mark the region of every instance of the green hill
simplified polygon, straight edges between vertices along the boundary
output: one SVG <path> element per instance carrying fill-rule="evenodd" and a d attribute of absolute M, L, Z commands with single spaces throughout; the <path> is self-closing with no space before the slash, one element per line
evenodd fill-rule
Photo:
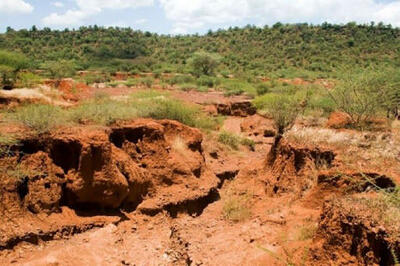
<path fill-rule="evenodd" d="M 333 76 L 337 68 L 344 67 L 352 68 L 389 65 L 390 66 L 400 66 L 400 29 L 381 24 L 359 25 L 352 23 L 344 25 L 334 25 L 326 23 L 316 26 L 305 24 L 285 24 L 278 23 L 273 26 L 261 28 L 253 26 L 220 30 L 203 35 L 169 36 L 137 31 L 127 28 L 82 27 L 76 30 L 53 31 L 47 28 L 39 30 L 35 27 L 29 30 L 15 31 L 9 28 L 6 33 L 0 35 L 0 48 L 21 52 L 34 60 L 34 64 L 39 68 L 44 62 L 65 59 L 74 61 L 79 70 L 104 68 L 111 71 L 141 71 L 188 72 L 187 61 L 196 51 L 202 50 L 221 55 L 222 61 L 219 72 L 238 73 L 242 72 L 254 75 L 272 75 L 282 77 L 326 77 Z"/>

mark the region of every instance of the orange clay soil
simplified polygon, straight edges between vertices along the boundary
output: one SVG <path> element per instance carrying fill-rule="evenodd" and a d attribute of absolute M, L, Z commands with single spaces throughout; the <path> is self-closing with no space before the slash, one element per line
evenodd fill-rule
<path fill-rule="evenodd" d="M 204 133 L 174 121 L 143 119 L 117 123 L 109 127 L 81 126 L 63 128 L 38 136 L 20 127 L 1 127 L 1 132 L 16 133 L 21 143 L 12 147 L 9 155 L 0 157 L 0 242 L 0 265 L 273 265 L 394 265 L 394 254 L 399 255 L 399 238 L 394 229 L 386 225 L 372 212 L 358 201 L 357 197 L 376 198 L 375 185 L 391 190 L 400 179 L 397 165 L 382 167 L 367 166 L 362 173 L 347 165 L 345 149 L 296 143 L 284 137 L 277 147 L 275 157 L 268 156 L 276 133 L 272 121 L 260 115 L 249 115 L 244 111 L 238 115 L 231 112 L 225 121 L 222 129 L 254 140 L 255 148 L 241 145 L 237 151 L 217 142 L 217 132 Z M 362 182 L 365 175 L 371 183 Z M 360 159 L 358 165 L 368 164 Z"/>

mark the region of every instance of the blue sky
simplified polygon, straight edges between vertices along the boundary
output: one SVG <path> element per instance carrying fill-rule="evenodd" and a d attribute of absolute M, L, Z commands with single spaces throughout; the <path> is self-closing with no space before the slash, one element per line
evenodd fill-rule
<path fill-rule="evenodd" d="M 400 0 L 53 0 L 0 0 L 0 32 L 4 32 L 7 26 L 17 29 L 24 28 L 30 28 L 33 24 L 40 28 L 49 27 L 54 29 L 77 28 L 82 25 L 119 26 L 166 34 L 189 33 L 203 33 L 210 29 L 214 29 L 251 24 L 259 25 L 272 24 L 279 21 L 286 23 L 296 23 L 300 22 L 319 23 L 326 21 L 333 23 L 346 23 L 352 21 L 367 23 L 371 21 L 389 23 L 395 26 L 400 26 Z"/>

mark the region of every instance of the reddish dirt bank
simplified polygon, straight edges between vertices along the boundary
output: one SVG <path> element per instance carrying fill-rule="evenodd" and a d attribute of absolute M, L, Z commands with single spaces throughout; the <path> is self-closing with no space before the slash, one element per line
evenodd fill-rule
<path fill-rule="evenodd" d="M 3 214 L 1 226 L 3 240 L 0 244 L 0 248 L 8 248 L 18 241 L 18 237 L 8 225 L 17 219 L 34 214 L 44 213 L 48 214 L 62 212 L 61 206 L 68 206 L 79 211 L 112 209 L 139 210 L 144 213 L 153 215 L 165 210 L 173 216 L 182 211 L 197 214 L 201 213 L 204 207 L 218 196 L 215 190 L 220 180 L 206 167 L 202 147 L 202 135 L 199 131 L 173 121 L 137 120 L 131 123 L 118 125 L 110 128 L 99 128 L 81 127 L 64 129 L 44 136 L 21 139 L 21 145 L 12 148 L 14 156 L 3 157 L 0 161 L 3 169 L 8 171 L 1 171 L 2 192 L 0 210 Z M 21 235 L 33 233 L 27 231 Z M 19 174 L 24 179 L 17 179 Z"/>
<path fill-rule="evenodd" d="M 284 137 L 277 148 L 276 156 L 269 160 L 267 156 L 274 140 L 275 130 L 271 121 L 259 115 L 247 116 L 230 116 L 225 121 L 222 129 L 254 140 L 255 148 L 242 145 L 235 151 L 215 141 L 215 131 L 207 134 L 174 121 L 142 119 L 116 124 L 110 127 L 85 126 L 60 129 L 49 134 L 37 136 L 24 132 L 19 145 L 11 147 L 12 155 L 0 157 L 0 166 L 8 171 L 0 171 L 0 265 L 148 265 L 392 265 L 399 251 L 399 240 L 394 222 L 391 227 L 359 198 L 374 199 L 378 195 L 375 185 L 391 190 L 400 178 L 391 168 L 384 169 L 364 168 L 362 173 L 350 167 L 345 160 L 345 151 L 329 146 L 302 144 Z M 366 175 L 370 182 L 363 182 Z"/>

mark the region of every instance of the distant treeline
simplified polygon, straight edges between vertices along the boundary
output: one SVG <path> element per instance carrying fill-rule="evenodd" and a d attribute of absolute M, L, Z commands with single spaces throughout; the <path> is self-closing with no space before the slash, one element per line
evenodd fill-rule
<path fill-rule="evenodd" d="M 202 51 L 218 54 L 221 58 L 220 72 L 245 73 L 256 75 L 264 75 L 291 76 L 305 76 L 309 75 L 330 76 L 339 68 L 345 67 L 358 68 L 382 66 L 400 67 L 400 29 L 382 23 L 361 25 L 354 23 L 339 25 L 324 23 L 320 25 L 276 23 L 272 26 L 259 27 L 251 26 L 230 28 L 225 30 L 211 31 L 204 35 L 182 35 L 176 36 L 155 34 L 148 32 L 136 31 L 129 28 L 108 28 L 92 26 L 71 30 L 53 30 L 46 28 L 40 30 L 34 26 L 28 30 L 14 30 L 8 27 L 6 33 L 0 35 L 0 48 L 23 53 L 31 59 L 34 67 L 39 68 L 52 61 L 67 60 L 73 62 L 77 70 L 94 69 L 102 69 L 110 71 L 188 72 L 188 60 L 195 52 Z"/>

